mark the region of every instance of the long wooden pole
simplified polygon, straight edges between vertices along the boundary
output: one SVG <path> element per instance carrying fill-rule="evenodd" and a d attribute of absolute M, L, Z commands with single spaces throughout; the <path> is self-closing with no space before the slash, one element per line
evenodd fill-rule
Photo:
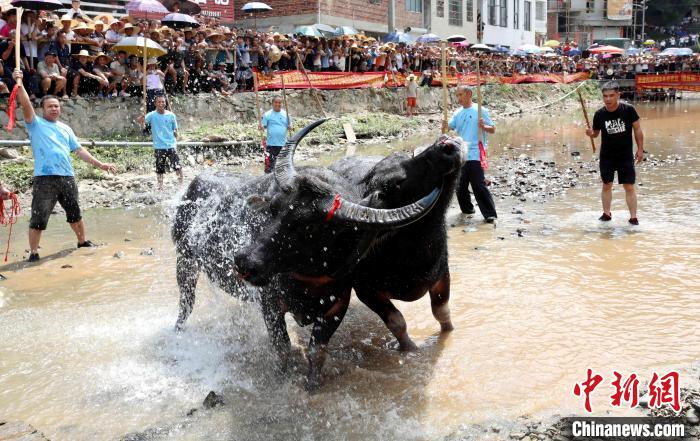
<path fill-rule="evenodd" d="M 480 63 L 479 54 L 477 53 L 476 75 L 477 77 L 477 98 L 478 108 L 477 123 L 477 127 L 482 118 L 482 105 L 483 103 L 481 89 Z M 480 144 L 483 143 L 483 132 L 481 128 L 478 128 L 478 141 Z"/>
<path fill-rule="evenodd" d="M 446 42 L 442 40 L 441 45 L 442 76 L 443 102 L 442 101 L 443 113 L 443 117 L 442 132 L 443 134 L 447 132 L 448 114 L 448 99 L 447 80 L 446 57 Z"/>
<path fill-rule="evenodd" d="M 292 132 L 291 131 L 291 118 L 289 114 L 287 102 L 285 86 L 284 79 L 284 73 L 281 73 L 280 76 L 281 77 L 282 93 L 283 100 L 285 111 L 287 118 L 288 131 Z"/>
<path fill-rule="evenodd" d="M 577 91 L 582 108 L 587 127 L 589 129 L 591 129 L 591 126 L 585 103 L 580 91 L 581 90 L 577 90 Z M 596 151 L 596 147 L 595 142 L 593 138 L 590 138 L 593 153 L 597 152 Z"/>
<path fill-rule="evenodd" d="M 258 83 L 257 72 L 253 71 L 254 87 L 256 107 L 257 118 L 258 122 L 258 128 L 260 132 L 262 143 L 263 149 L 264 151 L 265 136 L 261 124 L 262 124 L 261 117 L 260 101 L 259 96 Z"/>
<path fill-rule="evenodd" d="M 16 11 L 16 20 L 15 43 L 15 68 L 21 69 L 21 55 L 20 51 L 21 51 L 20 47 L 21 43 L 21 23 L 23 8 L 17 6 Z"/>
<path fill-rule="evenodd" d="M 306 70 L 304 66 L 298 51 L 296 51 L 296 54 L 300 69 L 302 73 L 305 77 L 310 87 L 320 109 L 325 119 L 327 115 L 324 109 L 321 100 L 317 94 L 317 90 L 313 86 Z"/>
<path fill-rule="evenodd" d="M 144 115 L 148 114 L 147 113 L 147 40 L 144 34 L 143 41 L 144 39 L 143 54 L 143 88 L 144 110 Z"/>

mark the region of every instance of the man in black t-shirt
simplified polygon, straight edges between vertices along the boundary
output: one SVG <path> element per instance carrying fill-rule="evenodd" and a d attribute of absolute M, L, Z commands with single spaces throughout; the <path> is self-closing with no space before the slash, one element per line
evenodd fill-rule
<path fill-rule="evenodd" d="M 594 114 L 592 129 L 587 129 L 586 134 L 592 138 L 596 138 L 602 131 L 602 142 L 600 152 L 600 171 L 603 184 L 601 197 L 603 208 L 603 214 L 598 220 L 605 221 L 611 221 L 612 190 L 615 171 L 618 176 L 618 183 L 623 185 L 626 193 L 626 200 L 630 213 L 629 224 L 638 225 L 637 214 L 637 198 L 634 185 L 636 176 L 635 169 L 635 162 L 640 163 L 643 159 L 643 151 L 644 138 L 640 123 L 640 118 L 633 106 L 620 101 L 619 85 L 615 82 L 608 82 L 602 87 L 603 100 L 605 105 Z M 632 132 L 637 146 L 636 154 L 633 152 Z"/>

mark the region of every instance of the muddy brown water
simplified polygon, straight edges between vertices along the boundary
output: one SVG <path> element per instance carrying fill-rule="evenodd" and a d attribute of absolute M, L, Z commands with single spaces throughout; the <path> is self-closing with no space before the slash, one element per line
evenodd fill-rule
<path fill-rule="evenodd" d="M 600 414 L 611 409 L 608 403 L 613 369 L 649 381 L 652 372 L 680 371 L 682 386 L 694 384 L 691 372 L 700 356 L 698 326 L 700 283 L 700 162 L 697 120 L 700 101 L 640 106 L 649 152 L 662 158 L 676 154 L 683 160 L 656 168 L 644 166 L 639 170 L 640 227 L 629 227 L 621 190 L 614 191 L 613 222 L 601 226 L 598 188 L 575 188 L 545 204 L 505 200 L 498 203 L 500 218 L 497 228 L 481 223 L 478 216 L 449 228 L 452 287 L 451 309 L 456 330 L 440 337 L 427 300 L 399 304 L 420 351 L 401 356 L 380 320 L 355 300 L 331 343 L 324 389 L 311 397 L 301 388 L 305 369 L 301 352 L 309 333 L 288 321 L 297 349 L 298 368 L 285 379 L 270 376 L 269 367 L 274 361 L 257 307 L 236 301 L 201 280 L 194 312 L 184 333 L 173 333 L 178 297 L 167 221 L 177 197 L 157 208 L 122 210 L 90 210 L 85 213 L 89 238 L 105 244 L 94 250 L 72 250 L 75 241 L 60 216 L 53 216 L 42 244 L 43 263 L 29 267 L 20 261 L 26 245 L 26 217 L 16 227 L 10 264 L 0 269 L 8 279 L 0 283 L 0 419 L 28 421 L 53 440 L 109 440 L 142 431 L 142 439 L 223 440 L 290 439 L 403 440 L 439 439 L 457 431 L 463 424 L 499 424 L 505 435 L 511 421 L 523 414 L 542 419 L 554 414 L 583 413 L 582 400 L 572 394 L 574 384 L 584 380 L 587 367 L 604 376 L 606 382 L 593 395 L 594 410 Z M 589 145 L 576 114 L 532 116 L 502 124 L 492 141 L 494 165 L 506 155 L 525 155 L 575 167 L 570 151 L 581 151 L 581 161 L 590 159 Z M 223 393 L 226 406 L 202 411 L 201 402 L 211 389 Z M 426 138 L 392 142 L 393 149 L 410 149 Z M 386 146 L 358 147 L 358 154 L 386 153 Z M 450 223 L 458 222 L 454 206 L 449 213 Z"/>

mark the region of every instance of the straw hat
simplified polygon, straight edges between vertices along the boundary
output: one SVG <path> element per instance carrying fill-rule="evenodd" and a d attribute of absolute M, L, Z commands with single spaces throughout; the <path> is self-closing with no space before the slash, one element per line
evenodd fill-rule
<path fill-rule="evenodd" d="M 95 57 L 94 55 L 94 60 L 96 61 L 102 57 L 107 58 L 108 62 L 111 61 L 112 61 L 112 57 L 111 57 L 103 52 L 99 52 Z"/>
<path fill-rule="evenodd" d="M 193 32 L 193 28 L 191 27 L 187 27 L 183 28 L 183 30 L 184 33 L 189 32 Z"/>
<path fill-rule="evenodd" d="M 110 23 L 115 20 L 114 16 L 110 14 L 101 14 L 96 16 L 95 16 L 93 20 L 97 22 L 97 21 L 101 21 L 104 23 Z"/>
<path fill-rule="evenodd" d="M 94 60 L 95 57 L 91 56 L 87 50 L 86 49 L 82 49 L 79 53 L 76 54 L 72 54 L 72 56 L 78 58 L 82 56 L 83 56 L 87 57 L 90 61 Z"/>
<path fill-rule="evenodd" d="M 147 60 L 147 66 L 150 65 L 156 65 L 158 63 L 157 58 L 152 57 Z"/>
<path fill-rule="evenodd" d="M 74 27 L 72 27 L 72 30 L 76 31 L 83 30 L 90 30 L 90 28 L 86 23 L 82 22 L 80 22 Z"/>
<path fill-rule="evenodd" d="M 156 34 L 161 38 L 163 37 L 163 36 L 162 32 L 158 29 L 152 29 L 151 31 L 150 29 L 149 35 Z"/>
<path fill-rule="evenodd" d="M 272 45 L 269 50 L 269 58 L 272 63 L 274 63 L 280 60 L 282 55 L 281 51 L 280 50 L 276 45 Z"/>
<path fill-rule="evenodd" d="M 140 32 L 140 26 L 134 26 L 134 25 L 130 23 L 126 23 L 123 28 L 124 31 L 128 29 L 133 29 L 135 32 L 136 33 Z"/>
<path fill-rule="evenodd" d="M 172 31 L 169 27 L 165 26 L 163 26 L 159 28 L 156 30 L 162 34 L 168 33 L 172 33 Z"/>
<path fill-rule="evenodd" d="M 409 74 L 408 78 L 407 76 L 408 81 L 412 81 L 416 79 L 414 78 L 416 78 L 414 74 Z"/>
<path fill-rule="evenodd" d="M 106 25 L 107 27 L 106 23 L 101 20 L 96 20 L 92 23 L 92 27 L 95 28 L 98 26 L 102 26 L 104 28 Z"/>

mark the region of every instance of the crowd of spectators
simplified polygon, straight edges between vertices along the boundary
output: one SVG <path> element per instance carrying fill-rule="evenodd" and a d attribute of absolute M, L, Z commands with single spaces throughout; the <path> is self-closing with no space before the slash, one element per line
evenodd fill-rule
<path fill-rule="evenodd" d="M 89 17 L 81 12 L 79 0 L 73 0 L 71 11 L 62 16 L 25 10 L 22 20 L 22 64 L 28 89 L 34 99 L 50 92 L 64 99 L 86 95 L 102 97 L 126 96 L 141 93 L 143 81 L 142 59 L 111 48 L 125 37 L 147 36 L 167 50 L 167 54 L 147 61 L 146 81 L 148 90 L 162 90 L 172 93 L 214 92 L 226 95 L 236 91 L 249 90 L 253 87 L 253 69 L 264 72 L 305 69 L 309 71 L 419 73 L 419 85 L 430 85 L 440 74 L 440 46 L 433 44 L 384 43 L 362 34 L 337 37 L 316 37 L 224 27 L 211 17 L 198 17 L 200 27 L 175 29 L 164 26 L 157 20 L 141 20 L 126 16 L 118 20 L 108 15 Z M 700 61 L 696 55 L 689 57 L 660 57 L 645 55 L 633 57 L 593 56 L 577 50 L 573 57 L 560 50 L 554 53 L 518 56 L 505 53 L 474 53 L 464 46 L 449 46 L 447 57 L 449 73 L 466 73 L 475 71 L 476 57 L 480 57 L 483 74 L 509 77 L 515 74 L 591 72 L 596 78 L 632 78 L 639 73 L 700 71 Z M 0 18 L 0 95 L 13 86 L 15 14 L 11 9 Z"/>
<path fill-rule="evenodd" d="M 684 17 L 678 25 L 668 26 L 650 26 L 652 33 L 666 37 L 659 39 L 657 43 L 661 49 L 672 47 L 696 47 L 700 42 L 700 18 L 696 17 Z"/>

